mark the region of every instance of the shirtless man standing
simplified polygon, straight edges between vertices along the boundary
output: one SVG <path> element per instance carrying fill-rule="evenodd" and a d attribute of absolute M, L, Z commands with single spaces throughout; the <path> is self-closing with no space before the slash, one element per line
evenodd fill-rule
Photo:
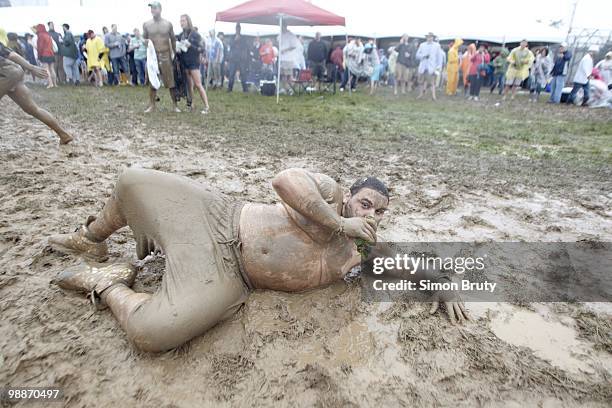
<path fill-rule="evenodd" d="M 27 113 L 44 123 L 54 131 L 56 132 L 60 139 L 60 144 L 69 144 L 74 138 L 61 127 L 56 118 L 48 112 L 37 105 L 24 82 L 25 71 L 29 71 L 34 75 L 40 78 L 46 78 L 48 74 L 45 69 L 31 64 L 15 52 L 0 43 L 0 99 L 6 94 Z"/>
<path fill-rule="evenodd" d="M 175 113 L 180 111 L 177 104 L 175 93 L 175 85 L 172 59 L 176 52 L 176 38 L 174 33 L 172 24 L 161 17 L 161 5 L 159 1 L 154 1 L 149 4 L 153 19 L 148 21 L 143 24 L 143 37 L 148 45 L 150 40 L 155 48 L 160 73 L 164 84 L 169 90 Z M 156 89 L 151 86 L 149 93 L 150 102 L 149 107 L 144 111 L 147 113 L 155 111 L 155 107 L 157 96 Z"/>
<path fill-rule="evenodd" d="M 151 170 L 127 169 L 121 174 L 111 197 L 97 217 L 91 216 L 77 232 L 49 237 L 49 243 L 56 250 L 101 262 L 108 258 L 106 239 L 114 232 L 127 225 L 133 230 L 137 244 L 137 254 L 140 260 L 155 251 L 163 251 L 166 259 L 166 269 L 160 289 L 155 294 L 137 293 L 130 288 L 135 278 L 135 269 L 130 265 L 113 264 L 90 266 L 83 264 L 62 272 L 55 281 L 60 287 L 89 293 L 94 304 L 109 307 L 130 340 L 140 349 L 153 352 L 171 349 L 201 334 L 239 309 L 252 289 L 259 288 L 286 291 L 299 291 L 329 284 L 340 279 L 361 261 L 355 242 L 356 237 L 375 243 L 377 227 L 387 209 L 390 195 L 383 183 L 374 177 L 361 178 L 344 194 L 338 184 L 328 176 L 311 173 L 301 169 L 289 169 L 278 174 L 271 182 L 282 202 L 273 205 L 237 202 L 187 178 Z M 431 313 L 436 311 L 439 299 L 444 302 L 451 321 L 467 319 L 463 305 L 454 298 L 437 294 Z"/>

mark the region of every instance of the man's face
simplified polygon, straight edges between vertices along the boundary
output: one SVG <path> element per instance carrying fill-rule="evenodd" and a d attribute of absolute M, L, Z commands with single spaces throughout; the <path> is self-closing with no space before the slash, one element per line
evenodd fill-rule
<path fill-rule="evenodd" d="M 361 188 L 356 194 L 351 196 L 349 192 L 345 197 L 343 212 L 343 216 L 347 218 L 356 217 L 363 217 L 370 216 L 375 218 L 377 224 L 379 224 L 388 208 L 389 199 L 377 191 L 369 188 Z"/>
<path fill-rule="evenodd" d="M 320 40 L 321 36 L 321 35 L 318 31 L 315 36 L 315 40 L 318 41 Z"/>
<path fill-rule="evenodd" d="M 53 22 L 49 22 L 48 25 L 49 30 L 54 30 L 54 24 Z"/>
<path fill-rule="evenodd" d="M 528 43 L 524 41 L 520 43 L 520 47 L 524 49 L 525 48 L 527 47 Z"/>
<path fill-rule="evenodd" d="M 161 14 L 161 8 L 159 7 L 151 7 L 151 13 L 154 18 L 159 18 Z"/>
<path fill-rule="evenodd" d="M 114 23 L 111 27 L 112 33 L 115 34 L 117 33 L 117 27 Z"/>
<path fill-rule="evenodd" d="M 433 41 L 433 37 L 431 36 L 427 36 L 426 39 L 428 43 L 434 42 Z"/>
<path fill-rule="evenodd" d="M 103 30 L 103 34 L 107 34 L 108 33 L 108 29 L 105 27 L 103 27 L 102 32 Z"/>
<path fill-rule="evenodd" d="M 561 53 L 565 53 L 566 51 L 566 47 L 562 46 L 560 46 L 559 51 Z"/>
<path fill-rule="evenodd" d="M 140 34 L 139 29 L 134 29 L 133 33 L 135 37 L 139 38 L 140 36 Z"/>

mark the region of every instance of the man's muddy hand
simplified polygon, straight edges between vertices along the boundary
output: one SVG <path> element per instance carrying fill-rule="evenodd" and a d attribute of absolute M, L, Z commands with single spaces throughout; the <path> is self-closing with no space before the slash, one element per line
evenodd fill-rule
<path fill-rule="evenodd" d="M 347 236 L 351 238 L 360 238 L 372 243 L 376 243 L 376 232 L 377 226 L 376 221 L 372 218 L 352 217 L 350 218 L 342 218 L 341 220 L 342 232 Z"/>
<path fill-rule="evenodd" d="M 458 296 L 455 295 L 448 292 L 439 291 L 434 294 L 432 305 L 430 310 L 430 314 L 434 314 L 440 307 L 440 304 L 443 303 L 450 320 L 452 324 L 456 324 L 457 322 L 462 323 L 470 319 L 463 303 Z"/>
<path fill-rule="evenodd" d="M 47 70 L 41 67 L 33 65 L 31 65 L 31 67 L 29 69 L 31 73 L 35 76 L 39 78 L 44 79 L 48 77 L 48 73 Z"/>

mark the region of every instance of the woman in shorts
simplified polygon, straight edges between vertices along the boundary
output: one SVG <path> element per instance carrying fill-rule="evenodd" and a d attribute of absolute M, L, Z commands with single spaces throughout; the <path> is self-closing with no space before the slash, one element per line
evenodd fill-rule
<path fill-rule="evenodd" d="M 203 86 L 200 71 L 200 55 L 202 52 L 202 39 L 199 33 L 193 29 L 192 19 L 185 14 L 180 17 L 180 23 L 183 30 L 179 36 L 179 40 L 183 45 L 177 44 L 177 52 L 181 52 L 180 58 L 185 67 L 186 74 L 188 82 L 188 90 L 190 94 L 190 99 L 192 99 L 194 86 L 198 91 L 205 107 L 200 113 L 207 114 L 209 110 L 209 106 L 206 91 Z M 185 45 L 187 50 L 180 49 Z"/>
<path fill-rule="evenodd" d="M 39 24 L 35 27 L 37 36 L 37 48 L 39 60 L 47 71 L 48 75 L 48 84 L 47 88 L 57 87 L 57 78 L 55 70 L 55 54 L 53 46 L 53 40 L 43 24 Z"/>

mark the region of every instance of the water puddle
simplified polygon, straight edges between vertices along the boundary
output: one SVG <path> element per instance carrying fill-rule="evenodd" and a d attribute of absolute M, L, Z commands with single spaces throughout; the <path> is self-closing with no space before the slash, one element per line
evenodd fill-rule
<path fill-rule="evenodd" d="M 507 343 L 531 349 L 535 355 L 566 371 L 592 373 L 593 371 L 589 364 L 590 357 L 589 352 L 590 347 L 587 343 L 578 339 L 574 328 L 548 318 L 546 314 L 546 309 L 537 312 L 521 309 L 508 304 L 470 303 L 469 308 L 471 314 L 476 317 L 486 314 L 490 317 L 490 328 L 496 336 Z"/>

